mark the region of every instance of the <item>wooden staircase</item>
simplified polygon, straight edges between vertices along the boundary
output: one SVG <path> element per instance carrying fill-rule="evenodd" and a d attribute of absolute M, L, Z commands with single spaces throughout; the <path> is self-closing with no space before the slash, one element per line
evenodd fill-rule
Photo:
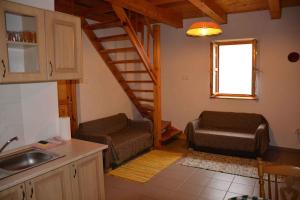
<path fill-rule="evenodd" d="M 82 28 L 110 70 L 130 99 L 142 116 L 151 120 L 154 122 L 155 143 L 155 147 L 159 148 L 162 142 L 166 141 L 172 137 L 181 133 L 181 131 L 171 126 L 171 122 L 161 121 L 161 102 L 160 73 L 160 28 L 158 24 L 152 27 L 147 19 L 142 21 L 132 16 L 136 16 L 120 7 L 111 5 L 118 19 L 104 21 L 93 23 L 82 17 Z M 108 28 L 117 28 L 121 30 L 121 33 L 117 33 L 101 36 L 98 32 Z M 127 59 L 127 53 L 136 54 Z M 117 55 L 122 54 L 125 58 L 120 59 Z M 124 43 L 131 45 L 124 47 Z M 143 38 L 146 34 L 147 38 Z"/>

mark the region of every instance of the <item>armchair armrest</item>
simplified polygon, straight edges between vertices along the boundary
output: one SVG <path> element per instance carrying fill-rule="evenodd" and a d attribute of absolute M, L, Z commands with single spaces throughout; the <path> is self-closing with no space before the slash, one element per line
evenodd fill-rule
<path fill-rule="evenodd" d="M 195 119 L 189 122 L 192 123 L 193 127 L 194 130 L 199 129 L 199 126 L 200 118 L 196 119 Z"/>
<path fill-rule="evenodd" d="M 151 121 L 141 120 L 129 120 L 129 127 L 135 128 L 138 129 L 145 130 L 152 134 L 153 134 L 153 123 Z"/>
<path fill-rule="evenodd" d="M 266 151 L 269 145 L 269 140 L 270 142 L 269 136 L 269 132 L 268 125 L 266 124 L 260 124 L 257 128 L 255 132 L 256 146 L 257 152 L 261 155 Z"/>
<path fill-rule="evenodd" d="M 192 146 L 191 145 L 193 141 L 193 136 L 195 132 L 195 130 L 199 128 L 199 120 L 201 119 L 197 119 L 193 120 L 189 122 L 188 123 L 186 126 L 184 131 L 187 136 L 187 142 L 188 146 Z"/>

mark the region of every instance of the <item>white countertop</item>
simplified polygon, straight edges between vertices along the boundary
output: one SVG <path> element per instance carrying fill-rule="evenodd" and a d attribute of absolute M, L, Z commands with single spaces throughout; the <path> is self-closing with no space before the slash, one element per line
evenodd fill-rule
<path fill-rule="evenodd" d="M 41 165 L 19 173 L 5 178 L 0 181 L 0 191 L 4 190 L 11 187 L 38 176 L 68 164 L 97 152 L 102 151 L 108 147 L 107 145 L 96 143 L 80 140 L 75 139 L 71 139 L 64 144 L 60 146 L 56 147 L 52 149 L 46 150 L 47 151 L 55 153 L 59 155 L 63 155 L 65 156 L 57 159 Z M 16 151 L 18 151 L 32 147 L 29 145 L 17 149 Z M 12 154 L 14 151 L 10 151 L 2 155 Z"/>

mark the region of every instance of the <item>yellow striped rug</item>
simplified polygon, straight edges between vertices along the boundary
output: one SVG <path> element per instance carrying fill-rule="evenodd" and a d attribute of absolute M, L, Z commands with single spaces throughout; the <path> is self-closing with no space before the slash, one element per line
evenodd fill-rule
<path fill-rule="evenodd" d="M 164 169 L 177 160 L 182 157 L 182 153 L 169 152 L 165 151 L 157 150 L 153 150 L 141 156 L 111 171 L 109 174 L 112 175 L 139 182 L 144 183 L 148 181 L 154 176 Z"/>

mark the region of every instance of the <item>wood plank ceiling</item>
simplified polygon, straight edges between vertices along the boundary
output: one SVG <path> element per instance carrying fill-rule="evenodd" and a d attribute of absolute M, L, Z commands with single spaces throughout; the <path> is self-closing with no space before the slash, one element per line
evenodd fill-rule
<path fill-rule="evenodd" d="M 139 16 L 145 16 L 154 21 L 151 22 L 161 22 L 177 28 L 182 28 L 182 19 L 208 16 L 213 20 L 221 24 L 226 23 L 228 14 L 237 13 L 248 12 L 262 10 L 269 10 L 271 19 L 277 19 L 281 17 L 281 7 L 300 6 L 300 0 L 55 0 L 56 10 L 92 19 L 98 21 L 98 26 L 106 27 L 115 26 L 121 26 L 111 6 L 112 3 L 139 14 Z"/>

